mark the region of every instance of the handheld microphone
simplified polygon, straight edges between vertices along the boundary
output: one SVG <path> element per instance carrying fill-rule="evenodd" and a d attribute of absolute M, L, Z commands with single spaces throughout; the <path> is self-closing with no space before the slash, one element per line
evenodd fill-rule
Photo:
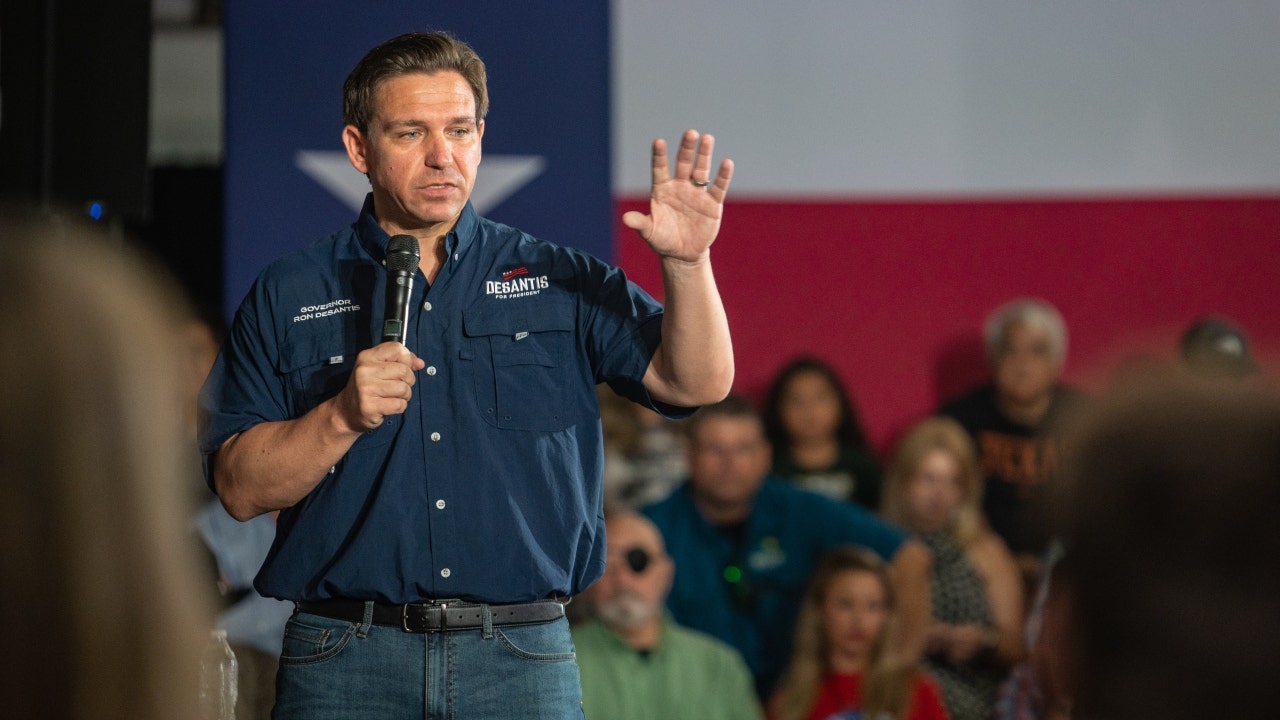
<path fill-rule="evenodd" d="M 420 259 L 419 241 L 414 236 L 402 234 L 390 237 L 384 264 L 388 274 L 387 281 L 385 311 L 382 336 L 382 342 L 395 341 L 404 344 L 406 337 L 408 320 L 409 302 L 412 291 L 414 275 L 418 268 Z"/>

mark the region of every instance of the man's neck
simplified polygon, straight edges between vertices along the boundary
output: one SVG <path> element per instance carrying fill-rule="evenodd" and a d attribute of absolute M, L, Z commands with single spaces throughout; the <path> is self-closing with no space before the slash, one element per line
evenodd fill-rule
<path fill-rule="evenodd" d="M 646 651 L 654 649 L 661 642 L 662 632 L 662 616 L 660 612 L 655 614 L 652 618 L 636 628 L 629 630 L 610 628 L 625 644 L 637 651 Z"/>
<path fill-rule="evenodd" d="M 444 263 L 447 256 L 446 239 L 448 235 L 457 226 L 458 218 L 426 226 L 416 226 L 411 229 L 407 229 L 389 218 L 379 216 L 377 209 L 377 200 L 375 196 L 374 218 L 382 229 L 390 236 L 405 234 L 414 236 L 419 241 L 420 258 L 419 267 L 429 283 L 433 283 Z"/>
<path fill-rule="evenodd" d="M 422 248 L 419 267 L 429 283 L 433 284 L 446 258 L 445 235 L 440 235 L 436 239 L 427 241 L 426 246 Z"/>
<path fill-rule="evenodd" d="M 695 494 L 693 498 L 695 507 L 707 522 L 714 526 L 719 527 L 742 524 L 746 522 L 750 516 L 754 502 L 754 498 L 750 501 L 743 503 L 735 503 L 731 504 L 719 503 L 700 498 Z"/>
<path fill-rule="evenodd" d="M 1034 427 L 1043 420 L 1052 404 L 1053 397 L 1052 393 L 1028 403 L 1018 403 L 1004 397 L 997 393 L 996 402 L 1001 412 L 1009 419 L 1020 424 Z"/>

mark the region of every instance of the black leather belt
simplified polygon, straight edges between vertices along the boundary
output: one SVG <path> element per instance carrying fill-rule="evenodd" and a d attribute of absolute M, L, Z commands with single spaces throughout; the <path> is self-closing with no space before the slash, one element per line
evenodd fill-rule
<path fill-rule="evenodd" d="M 481 628 L 484 624 L 484 604 L 439 599 L 439 601 L 399 604 L 374 602 L 372 624 L 401 628 L 404 632 L 419 633 Z M 492 617 L 491 624 L 495 627 L 536 624 L 553 621 L 565 617 L 565 603 L 559 600 L 550 599 L 526 603 L 487 605 Z M 331 599 L 321 601 L 296 603 L 297 611 L 358 623 L 364 620 L 366 602 L 357 600 Z"/>

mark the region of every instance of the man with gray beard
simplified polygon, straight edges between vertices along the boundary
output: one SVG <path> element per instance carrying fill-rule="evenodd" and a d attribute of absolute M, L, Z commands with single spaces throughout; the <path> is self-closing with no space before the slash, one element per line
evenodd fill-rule
<path fill-rule="evenodd" d="M 632 511 L 619 511 L 606 516 L 607 562 L 604 576 L 587 592 L 595 617 L 572 629 L 580 671 L 584 709 L 587 719 L 606 718 L 613 720 L 671 719 L 738 720 L 761 717 L 750 673 L 742 659 L 733 648 L 705 634 L 680 626 L 665 614 L 664 605 L 674 577 L 674 564 L 654 523 Z"/>

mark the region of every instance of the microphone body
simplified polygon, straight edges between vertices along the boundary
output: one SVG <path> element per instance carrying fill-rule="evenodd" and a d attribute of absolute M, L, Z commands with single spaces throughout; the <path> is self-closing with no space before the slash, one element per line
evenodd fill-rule
<path fill-rule="evenodd" d="M 387 281 L 385 311 L 382 335 L 382 342 L 395 341 L 403 344 L 406 340 L 409 307 L 414 275 L 418 269 L 420 258 L 419 244 L 416 238 L 410 235 L 397 235 L 390 238 L 384 263 L 388 274 Z"/>

